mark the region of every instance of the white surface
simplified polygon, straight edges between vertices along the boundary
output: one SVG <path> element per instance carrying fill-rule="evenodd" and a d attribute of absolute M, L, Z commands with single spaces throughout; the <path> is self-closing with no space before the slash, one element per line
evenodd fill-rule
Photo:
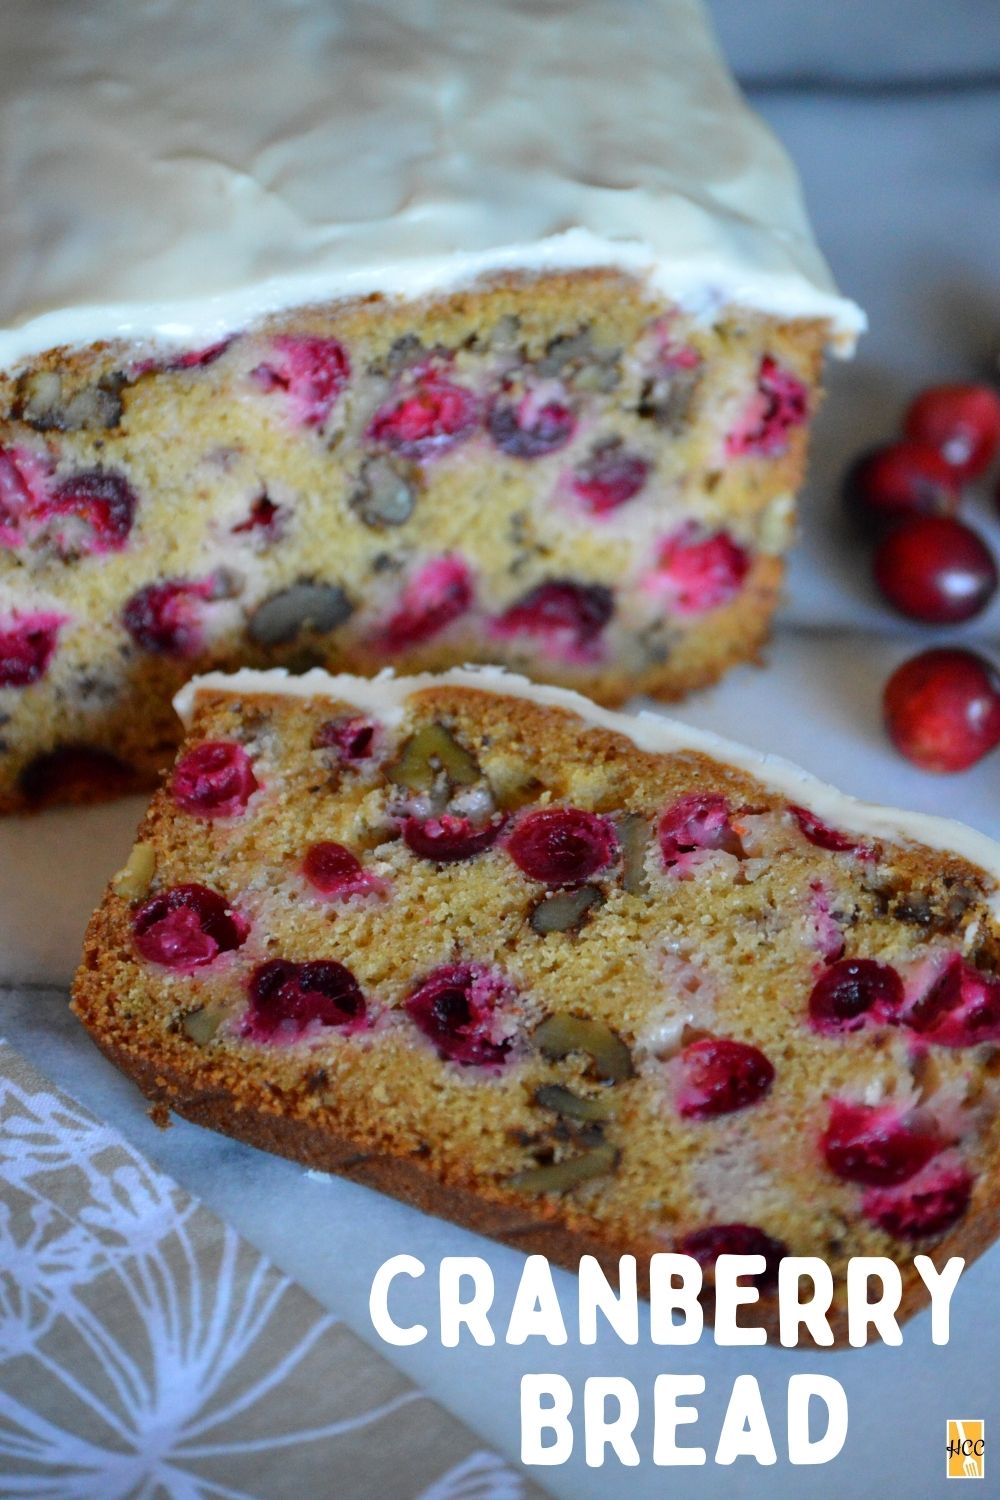
<path fill-rule="evenodd" d="M 707 316 L 729 301 L 791 316 L 828 317 L 846 346 L 863 321 L 856 306 L 838 297 L 805 220 L 798 184 L 783 149 L 744 106 L 715 49 L 698 0 L 415 0 L 241 0 L 237 6 L 185 0 L 6 0 L 0 11 L 0 131 L 5 143 L 0 178 L 0 368 L 49 347 L 113 338 L 181 341 L 199 348 L 283 306 L 380 291 L 419 295 L 497 269 L 610 265 L 649 277 L 654 289 Z"/>
<path fill-rule="evenodd" d="M 933 779 L 905 765 L 884 742 L 877 713 L 881 683 L 900 658 L 944 633 L 899 626 L 868 591 L 865 558 L 835 526 L 834 480 L 855 449 L 888 433 L 909 391 L 921 382 L 993 369 L 998 345 L 996 126 L 999 93 L 876 100 L 768 94 L 761 102 L 803 170 L 812 213 L 840 280 L 873 316 L 856 365 L 836 368 L 820 432 L 805 542 L 793 572 L 792 596 L 768 672 L 744 669 L 682 710 L 688 721 L 792 758 L 860 796 L 955 816 L 1000 837 L 1000 755 L 961 777 Z M 1000 1432 L 995 1353 L 1000 1343 L 999 1252 L 995 1248 L 962 1277 L 949 1347 L 931 1347 L 925 1316 L 908 1325 L 904 1347 L 832 1355 L 716 1350 L 709 1342 L 692 1351 L 626 1350 L 607 1340 L 592 1350 L 415 1347 L 392 1357 L 481 1432 L 516 1457 L 519 1373 L 558 1369 L 579 1387 L 585 1374 L 627 1374 L 647 1401 L 655 1372 L 698 1369 L 707 1377 L 704 1438 L 711 1445 L 728 1385 L 739 1370 L 759 1373 L 781 1438 L 780 1406 L 788 1374 L 802 1369 L 833 1373 L 847 1388 L 852 1418 L 846 1452 L 829 1468 L 657 1470 L 588 1470 L 582 1461 L 537 1475 L 553 1494 L 569 1500 L 651 1500 L 669 1496 L 704 1500 L 955 1500 L 944 1475 L 945 1418 L 982 1416 Z M 392 1252 L 413 1252 L 433 1267 L 443 1253 L 485 1254 L 495 1270 L 499 1305 L 506 1307 L 523 1258 L 348 1184 L 312 1181 L 299 1169 L 182 1124 L 162 1134 L 151 1127 L 132 1088 L 97 1056 L 67 1013 L 61 993 L 37 991 L 7 1003 L 5 1030 L 50 1075 L 104 1115 L 371 1339 L 365 1308 L 371 1273 Z M 127 851 L 139 804 L 0 826 L 0 940 L 6 973 L 64 979 L 88 910 Z M 949 8 L 945 27 L 940 6 L 879 4 L 881 47 L 867 50 L 869 6 L 855 1 L 815 20 L 823 47 L 836 41 L 844 67 L 875 78 L 913 58 L 976 59 L 980 37 L 958 23 L 997 17 L 994 0 L 968 0 Z M 720 9 L 742 9 L 741 32 L 769 72 L 821 70 L 810 46 L 817 7 L 790 6 L 783 0 L 719 0 Z M 430 1313 L 430 1296 L 424 1293 L 400 1303 L 408 1311 Z M 559 1273 L 559 1285 L 571 1307 L 573 1280 Z M 910 37 L 911 12 L 925 28 Z M 981 1493 L 997 1493 L 995 1476 Z"/>

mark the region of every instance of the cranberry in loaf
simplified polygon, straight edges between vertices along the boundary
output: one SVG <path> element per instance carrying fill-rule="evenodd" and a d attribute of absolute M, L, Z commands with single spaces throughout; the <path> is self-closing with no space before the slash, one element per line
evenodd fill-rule
<path fill-rule="evenodd" d="M 699 0 L 631 0 L 627 27 L 617 1 L 301 0 L 285 6 L 276 48 L 273 0 L 244 0 L 213 30 L 199 6 L 16 0 L 0 8 L 0 130 L 7 149 L 0 207 L 0 812 L 153 784 L 177 745 L 171 695 L 198 671 L 310 664 L 365 674 L 493 661 L 615 704 L 638 691 L 673 699 L 760 652 L 777 598 L 826 347 L 849 354 L 864 316 L 836 290 L 812 236 L 792 163 L 742 100 L 715 45 Z"/>
<path fill-rule="evenodd" d="M 629 719 L 495 670 L 405 680 L 247 673 L 204 680 L 184 698 L 189 721 L 180 756 L 90 927 L 72 1003 L 96 1042 L 160 1106 L 322 1170 L 338 1171 L 514 1244 L 571 1264 L 587 1249 L 613 1268 L 620 1254 L 681 1248 L 711 1267 L 720 1252 L 763 1253 L 762 1297 L 772 1315 L 777 1261 L 783 1253 L 823 1256 L 839 1274 L 852 1254 L 891 1255 L 902 1265 L 906 1314 L 921 1300 L 912 1253 L 976 1255 L 996 1235 L 1000 1000 L 996 847 L 954 824 L 896 816 L 840 797 L 811 779 L 657 716 Z"/>

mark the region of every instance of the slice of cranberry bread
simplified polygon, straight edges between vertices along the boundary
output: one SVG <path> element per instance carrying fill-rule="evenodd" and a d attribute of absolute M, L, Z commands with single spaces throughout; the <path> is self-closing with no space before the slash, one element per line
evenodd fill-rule
<path fill-rule="evenodd" d="M 620 273 L 507 277 L 502 284 L 423 303 L 357 303 L 283 316 L 214 347 L 165 358 L 122 345 L 40 360 L 0 387 L 0 810 L 108 793 L 150 782 L 175 749 L 171 694 L 196 671 L 217 667 L 320 664 L 365 673 L 495 660 L 615 703 L 638 691 L 674 698 L 760 650 L 777 598 L 828 328 L 821 320 L 785 321 L 731 307 L 701 324 Z"/>
<path fill-rule="evenodd" d="M 620 1254 L 681 1248 L 711 1267 L 720 1251 L 763 1253 L 762 1294 L 771 1317 L 776 1263 L 783 1252 L 824 1257 L 838 1273 L 852 1254 L 888 1254 L 902 1263 L 907 1313 L 921 1300 L 910 1257 L 919 1250 L 975 1256 L 997 1234 L 1000 1022 L 999 849 L 966 829 L 930 818 L 910 820 L 844 798 L 803 774 L 652 715 L 631 719 L 598 709 L 575 695 L 489 670 L 407 680 L 249 673 L 204 679 L 181 695 L 188 738 L 90 928 L 72 1003 L 98 1045 L 160 1106 L 320 1169 L 341 1172 L 514 1244 L 571 1264 L 587 1249 L 613 1268 Z"/>

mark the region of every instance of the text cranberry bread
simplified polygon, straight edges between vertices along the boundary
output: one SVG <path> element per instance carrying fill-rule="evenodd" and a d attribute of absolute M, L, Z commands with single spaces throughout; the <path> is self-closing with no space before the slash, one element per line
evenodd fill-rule
<path fill-rule="evenodd" d="M 839 1272 L 852 1254 L 887 1254 L 901 1261 L 907 1313 L 921 1300 L 912 1253 L 977 1255 L 998 1232 L 1000 965 L 995 846 L 957 825 L 885 813 L 836 794 L 803 774 L 652 715 L 633 720 L 489 669 L 409 680 L 247 673 L 203 680 L 183 694 L 188 738 L 89 930 L 72 1004 L 97 1043 L 158 1105 L 316 1168 L 343 1173 L 517 1245 L 571 1264 L 587 1249 L 613 1269 L 620 1254 L 682 1248 L 710 1266 L 722 1250 L 765 1254 L 762 1294 L 772 1315 L 775 1265 L 782 1252 L 822 1255 Z"/>
<path fill-rule="evenodd" d="M 530 7 L 517 0 L 302 0 L 283 15 L 283 45 L 275 49 L 272 0 L 244 0 L 213 33 L 197 6 L 39 0 L 0 13 L 0 119 L 11 156 L 0 205 L 0 811 L 149 784 L 175 748 L 171 693 L 206 667 L 320 664 L 360 672 L 495 660 L 617 703 L 638 690 L 672 698 L 758 652 L 776 600 L 826 342 L 847 353 L 864 319 L 835 289 L 811 235 L 792 165 L 727 77 L 698 0 L 634 0 L 626 28 L 614 0 Z"/>

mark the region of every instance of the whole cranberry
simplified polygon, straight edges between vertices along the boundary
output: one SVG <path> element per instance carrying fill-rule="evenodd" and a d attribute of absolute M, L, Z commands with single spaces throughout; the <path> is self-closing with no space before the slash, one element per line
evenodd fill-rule
<path fill-rule="evenodd" d="M 405 1003 L 406 1012 L 422 1033 L 431 1040 L 443 1058 L 469 1066 L 497 1066 L 503 1062 L 512 1044 L 503 1024 L 503 1008 L 515 995 L 513 986 L 501 972 L 476 963 L 446 965 L 434 971 L 410 993 Z"/>
<path fill-rule="evenodd" d="M 134 912 L 132 923 L 134 944 L 140 955 L 149 961 L 173 969 L 189 971 L 209 965 L 222 953 L 236 949 L 243 944 L 249 931 L 249 923 L 235 911 L 221 894 L 198 883 L 188 883 L 175 886 L 150 898 Z"/>
<path fill-rule="evenodd" d="M 229 741 L 206 741 L 189 751 L 178 761 L 171 779 L 171 790 L 175 803 L 185 811 L 199 817 L 211 819 L 237 816 L 244 811 L 251 796 L 259 787 L 247 753 L 239 744 Z"/>
<path fill-rule="evenodd" d="M 766 1055 L 756 1046 L 731 1039 L 710 1036 L 701 1038 L 685 1047 L 680 1054 L 681 1082 L 677 1096 L 677 1108 L 684 1118 L 705 1119 L 733 1112 L 758 1102 L 770 1089 L 776 1071 Z"/>
<path fill-rule="evenodd" d="M 521 870 L 530 878 L 552 888 L 581 885 L 610 864 L 618 854 L 617 836 L 611 822 L 598 814 L 570 807 L 541 809 L 527 814 L 519 819 L 507 842 L 508 853 Z"/>
<path fill-rule="evenodd" d="M 365 1001 L 355 976 L 342 964 L 333 960 L 312 960 L 303 962 L 275 959 L 258 966 L 250 976 L 248 986 L 249 1006 L 241 1026 L 241 1034 L 255 1041 L 295 1042 L 309 1029 L 337 1028 L 355 1031 L 367 1025 Z"/>
<path fill-rule="evenodd" d="M 419 857 L 439 863 L 461 862 L 487 850 L 496 842 L 505 823 L 502 817 L 479 827 L 467 817 L 445 813 L 439 816 L 426 818 L 408 817 L 403 824 L 403 839 L 408 848 Z"/>
<path fill-rule="evenodd" d="M 892 742 L 905 757 L 923 769 L 947 774 L 968 769 L 1000 743 L 1000 679 L 989 662 L 969 649 L 937 648 L 922 653 L 903 663 L 891 676 L 884 689 L 883 703 L 886 726 Z"/>
<path fill-rule="evenodd" d="M 902 614 L 925 623 L 954 624 L 971 619 L 985 608 L 995 593 L 998 580 L 997 567 L 989 548 L 975 531 L 954 518 L 929 516 L 912 519 L 891 531 L 880 543 L 874 557 L 874 577 L 885 598 Z"/>
<path fill-rule="evenodd" d="M 369 871 L 365 870 L 357 856 L 341 844 L 331 841 L 321 841 L 310 846 L 303 861 L 303 874 L 311 886 L 323 896 L 342 899 L 355 895 L 381 893 L 383 889 L 382 882 Z"/>
<path fill-rule="evenodd" d="M 720 1255 L 763 1255 L 766 1263 L 764 1271 L 753 1279 L 759 1286 L 767 1286 L 777 1284 L 780 1260 L 790 1253 L 785 1243 L 768 1235 L 756 1226 L 738 1222 L 725 1224 L 710 1225 L 690 1232 L 683 1237 L 678 1246 L 679 1252 L 690 1256 L 697 1260 L 704 1270 L 712 1269 Z"/>
<path fill-rule="evenodd" d="M 952 516 L 957 509 L 960 498 L 960 484 L 958 474 L 941 456 L 935 447 L 927 443 L 904 440 L 882 446 L 863 456 L 850 470 L 845 481 L 845 503 L 860 520 L 877 525 L 891 524 L 918 515 Z"/>
<path fill-rule="evenodd" d="M 992 388 L 980 384 L 954 383 L 927 388 L 914 399 L 907 410 L 904 421 L 904 430 L 909 438 L 932 445 L 962 480 L 973 478 L 983 473 L 991 463 L 1000 440 L 1000 398 Z"/>
<path fill-rule="evenodd" d="M 66 618 L 56 614 L 40 612 L 26 615 L 15 614 L 0 624 L 0 688 L 22 688 L 30 686 L 45 676 L 57 646 L 58 633 Z"/>
<path fill-rule="evenodd" d="M 901 1186 L 886 1188 L 873 1188 L 864 1195 L 862 1206 L 864 1215 L 896 1239 L 920 1239 L 941 1235 L 953 1226 L 967 1211 L 973 1184 L 971 1175 L 963 1165 L 932 1162 L 918 1176 Z"/>
<path fill-rule="evenodd" d="M 367 436 L 372 441 L 412 459 L 424 459 L 447 451 L 472 433 L 479 419 L 479 406 L 472 392 L 439 374 L 430 373 L 421 377 L 401 395 L 378 410 L 368 426 Z"/>
<path fill-rule="evenodd" d="M 877 1187 L 896 1185 L 914 1176 L 942 1149 L 943 1142 L 936 1128 L 923 1128 L 907 1123 L 894 1105 L 868 1105 L 835 1099 L 831 1102 L 829 1121 L 820 1143 L 826 1164 L 834 1174 L 846 1181 Z"/>
<path fill-rule="evenodd" d="M 890 1020 L 895 1018 L 903 1001 L 903 984 L 898 972 L 891 966 L 867 959 L 843 959 L 827 967 L 815 983 L 808 1004 L 811 1024 L 821 1033 L 831 1035 L 860 1029 L 868 1019 Z"/>

